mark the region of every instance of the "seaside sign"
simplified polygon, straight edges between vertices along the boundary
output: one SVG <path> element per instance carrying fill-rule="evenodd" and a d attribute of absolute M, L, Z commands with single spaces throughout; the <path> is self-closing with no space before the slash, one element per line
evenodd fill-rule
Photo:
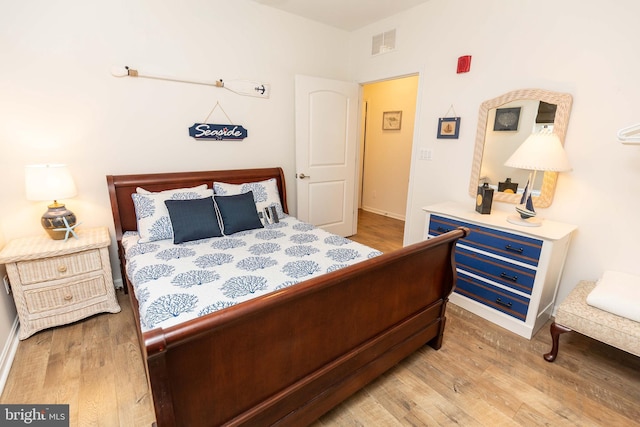
<path fill-rule="evenodd" d="M 248 131 L 243 126 L 230 124 L 218 124 L 194 123 L 194 125 L 189 128 L 189 135 L 196 139 L 231 140 L 242 140 L 248 136 Z"/>

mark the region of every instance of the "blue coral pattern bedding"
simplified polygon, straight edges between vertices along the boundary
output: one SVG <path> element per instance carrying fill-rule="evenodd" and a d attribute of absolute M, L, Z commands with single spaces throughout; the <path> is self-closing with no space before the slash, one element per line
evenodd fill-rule
<path fill-rule="evenodd" d="M 139 304 L 141 327 L 143 332 L 159 327 L 166 328 L 203 315 L 226 308 L 250 299 L 353 264 L 381 254 L 381 252 L 348 239 L 335 235 L 286 215 L 279 223 L 268 224 L 263 228 L 236 233 L 229 236 L 217 237 L 174 245 L 171 239 L 140 243 L 138 233 L 126 232 L 122 239 L 127 261 L 127 275 L 133 286 Z"/>

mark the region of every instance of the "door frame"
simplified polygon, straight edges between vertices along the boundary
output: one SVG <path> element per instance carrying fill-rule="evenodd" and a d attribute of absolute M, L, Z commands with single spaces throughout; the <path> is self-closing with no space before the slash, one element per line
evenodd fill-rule
<path fill-rule="evenodd" d="M 414 181 L 415 162 L 418 157 L 418 148 L 416 143 L 419 139 L 421 123 L 419 119 L 421 117 L 422 103 L 422 93 L 424 72 L 421 70 L 415 72 L 387 77 L 360 83 L 360 119 L 358 136 L 359 140 L 359 148 L 357 154 L 357 190 L 357 208 L 362 209 L 362 196 L 364 180 L 364 165 L 366 146 L 366 136 L 367 104 L 363 94 L 363 87 L 370 84 L 401 79 L 407 77 L 418 76 L 418 81 L 413 134 L 412 141 L 409 181 L 406 189 L 407 193 L 407 203 L 405 207 L 405 226 L 403 238 L 403 245 L 407 244 L 406 238 L 410 213 L 409 210 L 412 205 Z"/>

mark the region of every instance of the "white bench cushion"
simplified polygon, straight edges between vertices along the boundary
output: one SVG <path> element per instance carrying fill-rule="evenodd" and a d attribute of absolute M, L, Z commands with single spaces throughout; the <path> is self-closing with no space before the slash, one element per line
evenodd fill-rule
<path fill-rule="evenodd" d="M 610 271 L 605 271 L 601 279 L 596 283 L 596 287 L 587 297 L 587 303 L 592 306 L 635 321 L 640 322 L 640 276 L 620 272 Z"/>
<path fill-rule="evenodd" d="M 555 318 L 555 322 L 582 334 L 608 344 L 635 355 L 640 356 L 640 323 L 634 321 L 591 306 L 586 303 L 587 296 L 595 287 L 595 282 L 581 281 L 559 306 Z"/>

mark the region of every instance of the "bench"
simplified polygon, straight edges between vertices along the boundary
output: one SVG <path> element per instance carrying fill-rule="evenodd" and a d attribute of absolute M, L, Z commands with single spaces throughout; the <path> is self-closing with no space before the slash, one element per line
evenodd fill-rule
<path fill-rule="evenodd" d="M 587 297 L 597 284 L 593 281 L 581 281 L 568 296 L 558 307 L 554 322 L 550 325 L 550 331 L 552 338 L 552 350 L 544 355 L 544 359 L 549 362 L 553 362 L 557 356 L 559 348 L 559 337 L 562 333 L 574 331 L 612 346 L 640 357 L 640 322 L 602 310 L 587 304 Z"/>

